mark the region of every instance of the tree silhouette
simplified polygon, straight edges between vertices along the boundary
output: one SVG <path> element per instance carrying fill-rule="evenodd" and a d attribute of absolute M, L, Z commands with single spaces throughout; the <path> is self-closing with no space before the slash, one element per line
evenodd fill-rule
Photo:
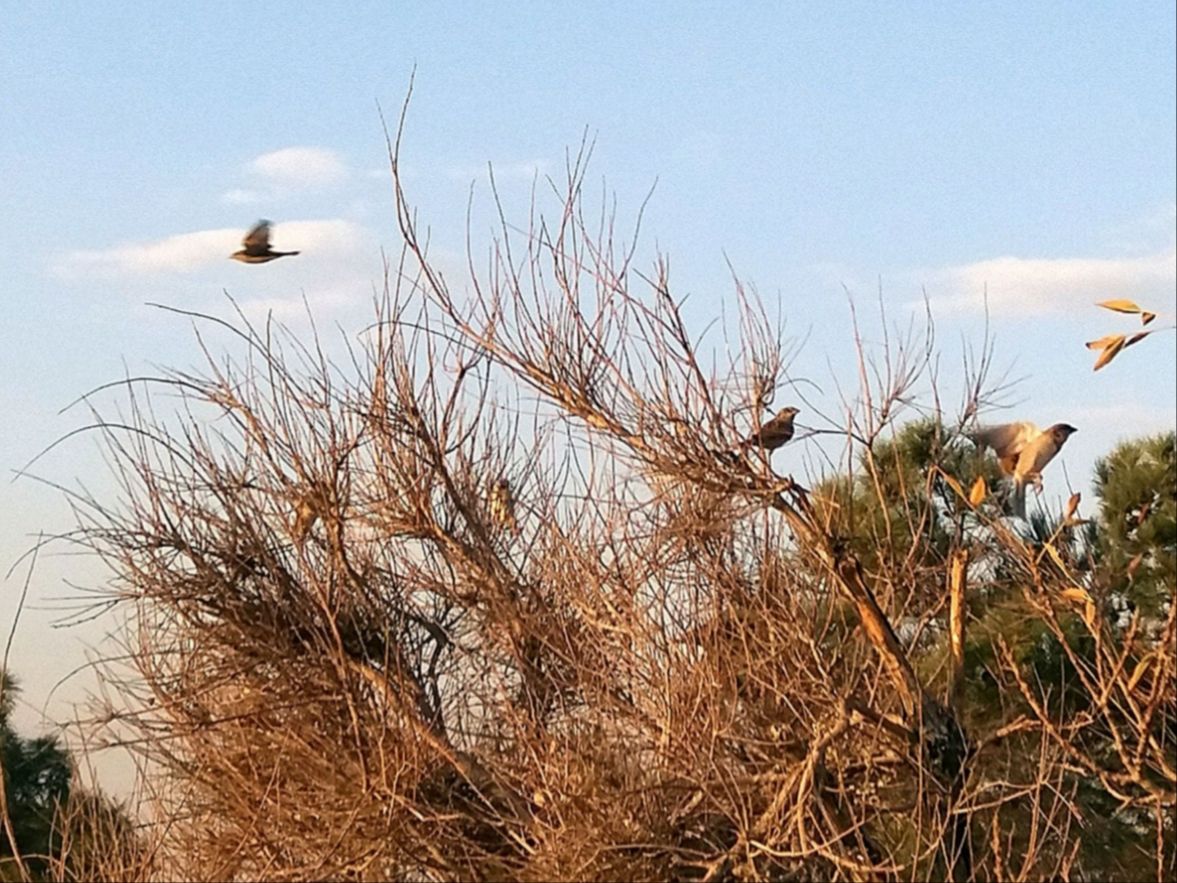
<path fill-rule="evenodd" d="M 55 737 L 47 736 L 25 739 L 14 733 L 10 723 L 10 717 L 19 688 L 14 678 L 6 673 L 0 673 L 3 683 L 0 687 L 0 748 L 3 765 L 5 834 L 0 840 L 0 865 L 8 875 L 20 874 L 20 856 L 33 872 L 44 872 L 55 845 L 54 822 L 57 811 L 68 799 L 70 793 L 71 769 L 68 754 Z"/>

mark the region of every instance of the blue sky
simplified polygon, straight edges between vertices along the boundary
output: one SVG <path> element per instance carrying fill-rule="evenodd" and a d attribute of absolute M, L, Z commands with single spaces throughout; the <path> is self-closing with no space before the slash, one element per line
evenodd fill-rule
<path fill-rule="evenodd" d="M 808 339 L 797 370 L 822 378 L 847 355 L 845 286 L 869 312 L 880 286 L 893 319 L 902 323 L 925 290 L 936 314 L 950 384 L 961 337 L 979 341 L 987 289 L 999 364 L 1024 377 L 1012 417 L 1079 426 L 1063 457 L 1071 481 L 1084 488 L 1094 458 L 1122 437 L 1175 424 L 1174 334 L 1155 335 L 1094 376 L 1083 341 L 1132 324 L 1092 306 L 1093 300 L 1129 296 L 1171 315 L 1175 299 L 1175 12 L 1173 3 L 467 3 L 230 4 L 204 3 L 10 5 L 0 32 L 1 187 L 0 464 L 9 473 L 85 418 L 58 409 L 92 386 L 158 363 L 192 365 L 198 356 L 187 325 L 143 306 L 145 300 L 223 312 L 226 289 L 257 317 L 269 310 L 297 324 L 304 292 L 320 320 L 360 328 L 384 247 L 396 248 L 395 224 L 377 101 L 395 119 L 413 66 L 418 71 L 403 161 L 411 197 L 442 251 L 461 253 L 468 189 L 493 161 L 509 204 L 522 205 L 535 172 L 556 174 L 586 128 L 597 139 L 591 173 L 617 195 L 620 219 L 628 220 L 657 180 L 643 227 L 643 254 L 669 253 L 676 287 L 698 328 L 735 305 L 726 261 L 786 318 L 789 334 Z M 31 705 L 60 720 L 87 684 L 79 677 L 43 699 L 110 624 L 53 632 L 48 600 L 97 577 L 94 565 L 75 558 L 42 559 L 10 664 L 25 680 Z M 0 561 L 7 567 L 40 530 L 62 530 L 70 524 L 60 497 L 39 484 L 5 481 L 0 496 Z M 261 216 L 274 218 L 276 246 L 303 249 L 300 258 L 253 268 L 225 260 L 246 227 Z M 35 471 L 51 480 L 107 486 L 92 442 L 78 441 L 50 454 Z M 20 579 L 10 577 L 0 591 L 0 613 L 10 622 Z"/>

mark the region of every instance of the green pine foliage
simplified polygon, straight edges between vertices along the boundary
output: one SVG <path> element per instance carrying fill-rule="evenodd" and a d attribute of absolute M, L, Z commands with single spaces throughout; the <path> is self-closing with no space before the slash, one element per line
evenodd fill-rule
<path fill-rule="evenodd" d="M 972 444 L 931 418 L 905 424 L 892 438 L 878 440 L 869 452 L 860 455 L 853 480 L 841 475 L 817 486 L 814 496 L 830 520 L 834 534 L 845 539 L 870 573 L 893 572 L 898 567 L 911 573 L 913 594 L 940 597 L 943 587 L 943 565 L 954 538 L 966 523 L 975 521 L 961 491 L 966 494 L 979 477 L 990 487 L 996 487 L 1000 476 L 994 459 L 979 456 Z"/>
<path fill-rule="evenodd" d="M 1122 443 L 1097 463 L 1095 471 L 1096 489 L 1100 502 L 1097 545 L 1101 561 L 1101 576 L 1107 588 L 1150 616 L 1159 615 L 1172 600 L 1177 575 L 1177 435 L 1169 432 Z"/>
<path fill-rule="evenodd" d="M 860 457 L 856 477 L 834 479 L 814 489 L 818 504 L 869 570 L 879 574 L 907 573 L 908 579 L 884 599 L 895 623 L 924 621 L 924 625 L 900 633 L 923 682 L 946 690 L 949 661 L 946 608 L 940 607 L 952 548 L 969 550 L 968 614 L 962 681 L 957 692 L 958 714 L 977 745 L 1021 716 L 1033 716 L 998 659 L 1004 645 L 1052 718 L 1065 721 L 1091 715 L 1099 700 L 1085 689 L 1077 667 L 1096 668 L 1096 642 L 1083 620 L 1083 606 L 1054 603 L 1054 627 L 1043 618 L 1027 563 L 993 538 L 999 529 L 1020 537 L 1051 585 L 1087 591 L 1113 628 L 1124 629 L 1130 619 L 1114 612 L 1138 610 L 1138 626 L 1160 632 L 1177 588 L 1177 478 L 1174 433 L 1124 442 L 1096 465 L 1098 517 L 1090 520 L 1047 510 L 1034 512 L 1027 523 L 1005 518 L 1005 485 L 994 460 L 930 419 L 910 423 Z M 1060 785 L 1087 824 L 1075 865 L 1085 879 L 1134 879 L 1155 876 L 1155 818 L 1136 807 L 1126 808 L 1094 777 L 1076 769 Z M 973 760 L 971 776 L 997 781 L 1032 780 L 1044 741 L 1036 733 L 1002 738 L 999 749 L 982 748 Z M 998 811 L 1000 828 L 1016 840 L 1032 831 L 1035 809 L 1030 801 L 1006 801 Z M 1112 732 L 1095 727 L 1084 729 L 1082 749 L 1115 765 Z M 985 500 L 973 506 L 965 499 L 978 478 L 985 480 Z M 1159 738 L 1171 743 L 1173 720 L 1156 720 Z M 900 842 L 908 833 L 899 822 L 891 833 Z"/>
<path fill-rule="evenodd" d="M 0 878 L 13 872 L 13 837 L 17 849 L 30 869 L 43 871 L 54 844 L 54 818 L 59 806 L 64 805 L 70 794 L 71 768 L 68 754 L 55 737 L 49 736 L 26 739 L 16 734 L 11 727 L 10 718 L 19 688 L 13 676 L 2 674 L 3 684 L 0 702 L 0 749 L 2 756 L 6 804 L 12 837 L 5 830 L 0 836 Z"/>
<path fill-rule="evenodd" d="M 101 794 L 75 788 L 71 755 L 56 736 L 22 737 L 14 731 L 9 720 L 20 688 L 14 677 L 0 671 L 0 741 L 8 825 L 0 833 L 0 880 L 90 880 L 103 876 L 95 872 L 116 848 L 129 856 L 135 845 L 134 830 L 125 811 Z"/>

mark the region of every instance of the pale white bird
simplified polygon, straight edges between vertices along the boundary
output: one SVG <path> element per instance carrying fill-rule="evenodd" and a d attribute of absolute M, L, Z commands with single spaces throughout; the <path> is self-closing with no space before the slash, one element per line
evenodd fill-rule
<path fill-rule="evenodd" d="M 992 448 L 998 456 L 1001 471 L 1013 479 L 1012 511 L 1017 517 L 1025 518 L 1025 486 L 1032 482 L 1038 493 L 1042 492 L 1042 471 L 1059 452 L 1067 440 L 1078 429 L 1066 423 L 1057 423 L 1041 431 L 1034 423 L 1025 421 L 979 428 L 970 436 L 979 447 L 986 446 Z"/>

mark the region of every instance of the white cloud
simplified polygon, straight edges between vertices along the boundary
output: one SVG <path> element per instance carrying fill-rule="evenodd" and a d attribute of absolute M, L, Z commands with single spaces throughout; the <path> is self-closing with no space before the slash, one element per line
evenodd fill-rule
<path fill-rule="evenodd" d="M 338 258 L 357 254 L 368 246 L 372 237 L 369 231 L 357 224 L 343 219 L 326 219 L 322 220 L 293 221 L 276 224 L 271 237 L 281 250 L 299 250 L 308 255 L 326 258 Z"/>
<path fill-rule="evenodd" d="M 1034 258 L 1000 257 L 960 266 L 943 268 L 916 274 L 918 281 L 926 287 L 933 307 L 939 311 L 978 311 L 984 308 L 987 296 L 989 310 L 994 315 L 1039 315 L 1089 306 L 1092 302 L 1114 298 L 1129 298 L 1155 308 L 1173 304 L 1177 284 L 1177 246 L 1172 245 L 1158 252 L 1141 256 L 1114 258 Z"/>
<path fill-rule="evenodd" d="M 262 200 L 263 194 L 255 190 L 235 188 L 224 193 L 221 198 L 222 202 L 232 205 L 245 205 L 256 204 Z"/>
<path fill-rule="evenodd" d="M 244 232 L 239 229 L 226 228 L 181 234 L 150 242 L 131 243 L 106 249 L 73 251 L 57 269 L 68 276 L 91 271 L 107 274 L 146 274 L 176 272 L 191 272 L 209 264 L 214 260 L 225 260 L 238 246 Z"/>
<path fill-rule="evenodd" d="M 371 283 L 357 276 L 349 280 L 307 291 L 304 297 L 261 297 L 244 300 L 240 304 L 241 311 L 254 325 L 261 325 L 269 318 L 288 326 L 303 326 L 309 323 L 307 308 L 317 322 L 323 322 L 325 318 L 335 316 L 347 308 L 364 304 L 371 291 Z"/>
<path fill-rule="evenodd" d="M 316 147 L 289 147 L 260 155 L 250 163 L 250 169 L 275 184 L 288 188 L 318 187 L 336 183 L 347 177 L 348 171 L 346 165 L 337 153 L 328 149 Z"/>
<path fill-rule="evenodd" d="M 133 276 L 191 273 L 227 262 L 229 255 L 238 248 L 245 231 L 239 227 L 190 232 L 154 241 L 126 244 L 106 249 L 73 251 L 55 268 L 58 273 L 70 277 L 91 273 L 110 275 Z M 342 219 L 326 219 L 284 222 L 274 226 L 271 239 L 278 250 L 297 250 L 303 252 L 303 260 L 319 263 L 357 254 L 370 245 L 371 235 L 361 226 Z"/>

